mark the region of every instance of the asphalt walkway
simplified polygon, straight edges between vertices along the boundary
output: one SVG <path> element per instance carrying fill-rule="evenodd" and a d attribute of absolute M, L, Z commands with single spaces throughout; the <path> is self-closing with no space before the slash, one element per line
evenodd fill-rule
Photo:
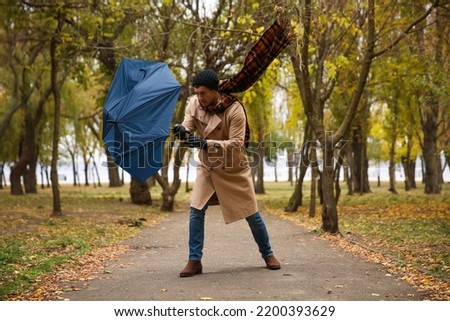
<path fill-rule="evenodd" d="M 106 269 L 108 273 L 90 282 L 79 291 L 63 292 L 63 299 L 70 300 L 97 301 L 132 301 L 154 300 L 158 301 L 203 300 L 226 300 L 247 301 L 268 300 L 272 301 L 291 300 L 303 301 L 344 300 L 421 300 L 421 294 L 417 290 L 397 278 L 386 273 L 380 264 L 368 263 L 338 248 L 334 248 L 325 240 L 319 239 L 313 234 L 289 221 L 264 213 L 262 215 L 268 228 L 275 255 L 282 263 L 282 269 L 273 271 L 266 269 L 264 262 L 260 256 L 245 219 L 225 226 L 218 205 L 208 209 L 206 223 L 206 236 L 203 262 L 203 274 L 188 278 L 180 278 L 179 273 L 187 261 L 188 213 L 173 213 L 157 225 L 142 229 L 137 236 L 126 241 L 134 250 L 126 254 L 118 261 L 108 262 Z M 79 288 L 81 284 L 72 285 Z"/>

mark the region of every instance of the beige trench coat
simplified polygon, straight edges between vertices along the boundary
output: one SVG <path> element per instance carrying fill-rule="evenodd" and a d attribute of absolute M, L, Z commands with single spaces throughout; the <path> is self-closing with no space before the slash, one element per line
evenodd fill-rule
<path fill-rule="evenodd" d="M 207 150 L 200 150 L 199 155 L 200 163 L 197 168 L 196 177 L 191 202 L 191 207 L 201 209 L 207 204 L 212 195 L 216 192 L 221 208 L 225 223 L 228 224 L 257 213 L 257 206 L 253 183 L 244 143 L 246 120 L 244 108 L 239 101 L 235 102 L 222 113 L 218 114 L 210 113 L 202 109 L 196 96 L 192 96 L 189 101 L 186 110 L 183 126 L 192 133 L 196 132 L 207 140 Z"/>

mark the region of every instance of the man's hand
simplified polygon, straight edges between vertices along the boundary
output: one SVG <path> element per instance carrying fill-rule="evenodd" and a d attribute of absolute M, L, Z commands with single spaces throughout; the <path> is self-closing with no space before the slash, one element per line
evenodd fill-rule
<path fill-rule="evenodd" d="M 187 139 L 185 138 L 190 135 L 190 132 L 186 130 L 186 129 L 183 125 L 179 124 L 175 124 L 173 130 L 174 135 L 181 140 Z"/>
<path fill-rule="evenodd" d="M 193 135 L 190 135 L 186 140 L 185 142 L 188 147 L 193 148 L 199 148 L 205 150 L 207 149 L 207 144 L 206 140 L 201 137 Z"/>

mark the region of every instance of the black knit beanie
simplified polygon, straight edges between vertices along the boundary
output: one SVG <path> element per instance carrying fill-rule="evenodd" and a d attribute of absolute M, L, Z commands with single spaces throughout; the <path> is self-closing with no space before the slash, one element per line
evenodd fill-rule
<path fill-rule="evenodd" d="M 218 77 L 215 71 L 209 69 L 205 69 L 205 70 L 199 72 L 194 78 L 192 84 L 194 87 L 197 86 L 204 86 L 210 89 L 217 90 L 219 86 L 219 82 Z"/>

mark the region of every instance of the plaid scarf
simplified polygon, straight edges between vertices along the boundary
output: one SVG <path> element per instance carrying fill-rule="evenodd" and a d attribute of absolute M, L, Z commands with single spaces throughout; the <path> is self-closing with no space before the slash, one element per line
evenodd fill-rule
<path fill-rule="evenodd" d="M 219 101 L 216 105 L 210 105 L 202 108 L 207 111 L 213 113 L 222 113 L 238 99 L 234 96 L 228 94 L 220 93 L 219 93 L 220 96 Z"/>
<path fill-rule="evenodd" d="M 276 20 L 264 33 L 254 46 L 251 49 L 244 62 L 244 66 L 238 74 L 231 78 L 222 81 L 219 86 L 219 91 L 225 93 L 235 93 L 242 92 L 250 88 L 259 78 L 273 61 L 290 42 L 293 36 L 291 32 L 287 28 L 287 23 L 284 21 L 280 21 Z"/>
<path fill-rule="evenodd" d="M 215 106 L 208 106 L 208 111 L 218 113 L 224 112 L 227 108 L 237 100 L 237 98 L 228 94 L 242 92 L 250 88 L 260 77 L 273 61 L 290 42 L 293 37 L 292 33 L 287 29 L 287 22 L 276 20 L 264 33 L 261 37 L 251 49 L 245 58 L 244 65 L 240 72 L 233 77 L 220 82 L 218 91 L 221 93 L 221 102 Z M 250 130 L 245 109 L 241 102 L 244 109 L 246 119 L 245 146 L 248 147 L 250 136 Z"/>
<path fill-rule="evenodd" d="M 203 107 L 206 111 L 214 113 L 221 113 L 225 111 L 231 105 L 238 100 L 235 96 L 223 93 L 220 93 L 220 100 L 218 104 L 214 106 L 211 106 Z M 245 114 L 246 120 L 245 138 L 244 139 L 245 147 L 248 147 L 250 136 L 250 130 L 247 119 L 246 111 L 242 103 L 240 103 L 243 108 Z"/>

